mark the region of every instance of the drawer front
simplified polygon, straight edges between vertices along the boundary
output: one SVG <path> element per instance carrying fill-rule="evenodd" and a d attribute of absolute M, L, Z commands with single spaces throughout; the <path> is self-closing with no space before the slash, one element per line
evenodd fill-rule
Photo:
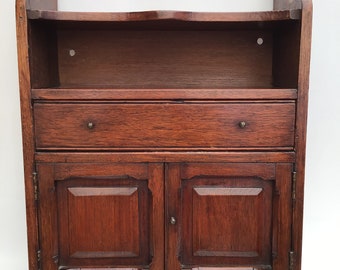
<path fill-rule="evenodd" d="M 270 147 L 277 148 L 292 148 L 294 141 L 295 103 L 256 103 L 252 104 L 242 103 L 227 104 L 35 104 L 34 109 L 36 144 L 38 149 L 58 148 L 75 149 L 83 148 L 134 149 L 205 149 L 264 148 Z"/>

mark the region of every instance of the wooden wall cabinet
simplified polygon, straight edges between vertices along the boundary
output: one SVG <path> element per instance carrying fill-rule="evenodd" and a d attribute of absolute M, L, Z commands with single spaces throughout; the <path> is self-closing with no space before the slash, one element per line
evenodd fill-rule
<path fill-rule="evenodd" d="M 92 269 L 133 270 L 300 270 L 301 249 L 305 147 L 312 9 L 311 1 L 274 1 L 274 11 L 235 13 L 200 13 L 169 11 L 156 11 L 125 13 L 57 12 L 57 1 L 17 0 L 17 29 L 22 118 L 30 270 Z"/>

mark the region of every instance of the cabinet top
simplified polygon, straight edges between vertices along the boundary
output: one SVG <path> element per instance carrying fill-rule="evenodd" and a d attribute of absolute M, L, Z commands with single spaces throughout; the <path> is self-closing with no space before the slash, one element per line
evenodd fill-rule
<path fill-rule="evenodd" d="M 65 21 L 114 21 L 118 22 L 131 21 L 149 21 L 172 20 L 198 22 L 219 22 L 266 21 L 298 20 L 301 18 L 301 9 L 294 9 L 292 10 L 279 10 L 260 12 L 196 12 L 174 11 L 154 11 L 132 12 L 74 12 L 62 11 L 40 10 L 28 10 L 27 13 L 29 19 L 39 19 Z"/>
<path fill-rule="evenodd" d="M 21 2 L 27 6 L 27 9 L 34 10 L 55 10 L 56 12 L 58 5 L 58 0 L 16 0 L 17 2 Z M 273 0 L 274 11 L 275 10 L 283 10 L 296 9 L 300 9 L 303 2 L 308 1 L 312 1 L 310 0 Z"/>
<path fill-rule="evenodd" d="M 302 10 L 306 9 L 311 10 L 312 0 L 273 0 L 273 4 L 274 10 L 257 12 L 197 12 L 156 10 L 154 11 L 130 12 L 80 12 L 58 11 L 58 0 L 16 0 L 17 9 L 27 10 L 27 17 L 32 20 L 42 20 L 73 21 L 124 22 L 143 21 L 158 21 L 162 20 L 198 22 L 247 22 L 276 21 L 297 20 L 301 19 Z"/>

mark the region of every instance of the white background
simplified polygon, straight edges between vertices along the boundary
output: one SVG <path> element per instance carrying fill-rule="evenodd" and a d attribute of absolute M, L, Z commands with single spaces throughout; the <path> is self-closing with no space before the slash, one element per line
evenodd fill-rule
<path fill-rule="evenodd" d="M 339 0 L 314 0 L 313 36 L 310 87 L 310 97 L 307 150 L 303 251 L 303 270 L 319 270 L 340 269 L 339 259 L 340 243 L 340 103 L 340 4 Z M 27 270 L 27 253 L 22 153 L 16 47 L 14 0 L 0 0 L 0 268 L 8 270 Z M 245 0 L 241 1 L 231 0 L 170 0 L 166 1 L 156 0 L 96 0 L 60 0 L 60 9 L 80 9 L 115 10 L 119 11 L 149 9 L 176 9 L 191 10 L 224 11 L 264 10 L 272 8 L 272 0 Z M 81 3 L 82 8 L 77 7 L 74 3 Z"/>

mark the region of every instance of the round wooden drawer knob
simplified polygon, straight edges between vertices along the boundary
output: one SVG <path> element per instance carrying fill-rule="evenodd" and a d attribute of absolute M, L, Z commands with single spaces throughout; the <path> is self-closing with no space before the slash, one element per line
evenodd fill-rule
<path fill-rule="evenodd" d="M 93 122 L 88 122 L 87 125 L 88 130 L 89 129 L 93 129 L 95 125 L 94 124 Z"/>
<path fill-rule="evenodd" d="M 240 121 L 239 123 L 239 127 L 243 129 L 244 128 L 248 125 L 247 124 L 245 121 Z"/>

